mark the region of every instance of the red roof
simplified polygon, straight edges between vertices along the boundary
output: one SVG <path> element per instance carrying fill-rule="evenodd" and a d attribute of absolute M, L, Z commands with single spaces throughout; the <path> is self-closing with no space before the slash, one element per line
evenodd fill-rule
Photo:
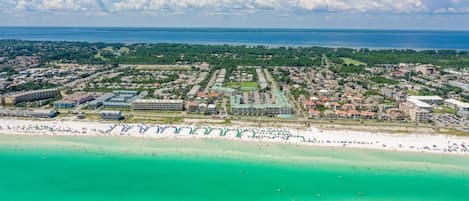
<path fill-rule="evenodd" d="M 219 94 L 216 92 L 212 92 L 210 95 L 210 97 L 218 97 Z"/>
<path fill-rule="evenodd" d="M 329 101 L 329 98 L 325 96 L 323 96 L 319 98 L 321 99 L 320 100 L 324 102 Z"/>
<path fill-rule="evenodd" d="M 361 114 L 363 116 L 373 116 L 376 114 L 374 112 L 364 111 L 362 111 Z"/>
<path fill-rule="evenodd" d="M 197 97 L 206 98 L 207 96 L 208 95 L 204 92 L 198 92 L 197 95 Z"/>
<path fill-rule="evenodd" d="M 189 101 L 188 106 L 197 106 L 200 104 L 197 102 L 190 102 Z"/>
<path fill-rule="evenodd" d="M 345 111 L 339 110 L 334 111 L 336 112 L 336 115 L 347 115 L 347 112 Z"/>
<path fill-rule="evenodd" d="M 302 103 L 304 106 L 312 106 L 316 105 L 313 101 L 307 100 L 303 100 Z"/>
<path fill-rule="evenodd" d="M 344 104 L 344 106 L 343 104 L 341 108 L 344 109 L 351 109 L 355 108 L 355 105 L 351 104 Z"/>
<path fill-rule="evenodd" d="M 361 113 L 356 110 L 351 110 L 347 113 L 350 115 L 361 115 L 359 114 Z"/>
<path fill-rule="evenodd" d="M 319 101 L 318 102 L 317 100 L 316 105 L 320 106 L 324 106 L 324 103 Z"/>
<path fill-rule="evenodd" d="M 319 111 L 314 109 L 310 109 L 309 112 L 312 114 L 319 114 L 320 112 Z"/>

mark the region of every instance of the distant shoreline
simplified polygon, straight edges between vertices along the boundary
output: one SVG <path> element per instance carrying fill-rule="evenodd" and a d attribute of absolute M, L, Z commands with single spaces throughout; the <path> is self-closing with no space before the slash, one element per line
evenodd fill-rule
<path fill-rule="evenodd" d="M 375 50 L 384 49 L 395 49 L 402 50 L 406 49 L 421 50 L 469 50 L 469 44 L 464 41 L 469 41 L 469 30 L 409 30 L 387 29 L 322 29 L 300 28 L 234 28 L 160 27 L 46 27 L 0 26 L 0 40 L 6 39 L 36 41 L 53 41 L 86 42 L 121 43 L 129 44 L 144 43 L 152 44 L 165 43 L 212 45 L 262 45 L 270 47 L 316 47 L 339 48 L 351 48 L 355 49 L 366 48 Z"/>
<path fill-rule="evenodd" d="M 464 51 L 468 51 L 469 49 L 462 49 L 440 48 L 405 48 L 383 47 L 373 47 L 337 46 L 329 45 L 331 46 L 325 45 L 297 45 L 293 44 L 289 45 L 275 44 L 250 43 L 233 43 L 213 42 L 209 43 L 201 42 L 175 42 L 171 41 L 151 42 L 114 42 L 96 41 L 74 40 L 36 40 L 8 38 L 0 38 L 0 41 L 13 40 L 35 42 L 69 42 L 74 43 L 74 42 L 78 43 L 82 42 L 87 43 L 94 43 L 117 44 L 126 44 L 130 45 L 137 44 L 150 44 L 154 45 L 163 44 L 176 44 L 199 45 L 214 46 L 218 45 L 241 46 L 263 46 L 271 48 L 311 48 L 309 47 L 316 48 L 329 48 L 333 49 L 338 48 L 342 48 L 358 50 L 360 49 L 379 50 L 407 50 L 422 51 L 445 50 Z"/>

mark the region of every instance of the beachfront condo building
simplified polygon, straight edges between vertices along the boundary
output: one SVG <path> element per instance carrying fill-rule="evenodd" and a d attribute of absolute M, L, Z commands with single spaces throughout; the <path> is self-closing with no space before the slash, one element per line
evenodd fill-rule
<path fill-rule="evenodd" d="M 184 101 L 182 100 L 175 100 L 155 99 L 137 99 L 132 102 L 132 109 L 135 110 L 148 110 L 169 111 L 182 111 L 183 109 Z"/>
<path fill-rule="evenodd" d="M 101 118 L 105 120 L 122 120 L 124 117 L 121 112 L 122 111 L 101 111 L 100 114 Z"/>
<path fill-rule="evenodd" d="M 56 117 L 58 113 L 54 110 L 40 109 L 24 109 L 6 108 L 0 108 L 0 116 L 17 117 L 39 118 L 52 118 Z"/>
<path fill-rule="evenodd" d="M 231 108 L 231 112 L 233 115 L 246 116 L 263 116 L 286 115 L 290 115 L 292 111 L 292 108 L 286 98 L 279 90 L 275 90 L 274 95 L 276 98 L 276 104 L 246 104 L 242 103 L 242 97 L 239 95 L 232 96 L 230 100 Z"/>
<path fill-rule="evenodd" d="M 423 109 L 428 111 L 431 112 L 433 108 L 432 105 L 439 104 L 440 104 L 443 102 L 443 98 L 442 98 L 438 96 L 408 96 L 406 102 L 412 105 L 413 108 Z"/>
<path fill-rule="evenodd" d="M 54 88 L 55 89 L 50 89 L 38 90 L 23 92 L 5 95 L 2 99 L 3 99 L 2 103 L 5 105 L 15 105 L 19 103 L 36 101 L 48 99 L 56 97 L 58 94 L 58 89 Z"/>
<path fill-rule="evenodd" d="M 426 122 L 430 121 L 431 117 L 432 117 L 430 112 L 424 109 L 420 109 L 414 108 L 412 109 L 411 109 L 409 114 L 412 122 Z"/>
<path fill-rule="evenodd" d="M 465 119 L 469 119 L 469 103 L 465 102 L 463 102 L 453 99 L 447 99 L 446 101 L 445 99 L 445 104 L 450 107 L 458 110 L 457 114 Z"/>
<path fill-rule="evenodd" d="M 121 90 L 117 91 L 113 91 L 111 96 L 107 96 L 103 98 L 98 98 L 102 100 L 96 102 L 94 102 L 90 105 L 96 106 L 96 104 L 98 104 L 102 101 L 102 104 L 104 108 L 118 109 L 130 109 L 134 100 L 142 99 L 148 95 L 148 91 L 143 91 L 139 93 L 138 91 L 130 91 Z"/>
<path fill-rule="evenodd" d="M 84 92 L 77 92 L 73 94 L 65 97 L 60 101 L 58 101 L 54 102 L 54 108 L 59 109 L 70 109 L 76 106 L 92 100 L 94 100 L 94 96 L 90 93 Z"/>

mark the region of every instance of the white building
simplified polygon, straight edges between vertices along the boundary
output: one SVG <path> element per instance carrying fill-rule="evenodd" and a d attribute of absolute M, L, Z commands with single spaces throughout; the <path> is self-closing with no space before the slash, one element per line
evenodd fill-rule
<path fill-rule="evenodd" d="M 132 109 L 135 110 L 151 110 L 170 111 L 182 111 L 184 102 L 183 100 L 175 100 L 155 99 L 137 99 L 132 102 Z"/>
<path fill-rule="evenodd" d="M 443 102 L 443 98 L 442 98 L 438 96 L 411 96 L 407 97 L 407 103 L 411 104 L 414 108 L 427 110 L 428 111 L 432 111 L 433 107 L 431 106 L 434 104 L 439 104 Z"/>
<path fill-rule="evenodd" d="M 458 115 L 463 117 L 465 119 L 469 119 L 469 103 L 463 102 L 453 99 L 447 99 L 446 101 L 445 99 L 445 104 L 450 107 L 456 109 L 458 109 Z"/>

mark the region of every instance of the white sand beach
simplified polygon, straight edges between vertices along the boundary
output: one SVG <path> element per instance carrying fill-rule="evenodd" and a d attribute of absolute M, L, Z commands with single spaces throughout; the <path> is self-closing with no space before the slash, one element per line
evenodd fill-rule
<path fill-rule="evenodd" d="M 321 130 L 313 127 L 308 129 L 236 127 L 207 126 L 179 125 L 137 124 L 131 124 L 104 122 L 67 121 L 51 120 L 25 120 L 6 118 L 0 118 L 0 134 L 9 135 L 42 135 L 105 136 L 114 136 L 169 139 L 214 138 L 242 141 L 257 141 L 281 143 L 301 144 L 315 146 L 320 146 L 354 148 L 386 150 L 440 153 L 445 153 L 465 155 L 469 155 L 469 137 L 463 137 L 444 135 L 432 135 L 423 133 L 405 134 L 383 133 L 376 133 L 356 131 L 347 131 Z"/>

